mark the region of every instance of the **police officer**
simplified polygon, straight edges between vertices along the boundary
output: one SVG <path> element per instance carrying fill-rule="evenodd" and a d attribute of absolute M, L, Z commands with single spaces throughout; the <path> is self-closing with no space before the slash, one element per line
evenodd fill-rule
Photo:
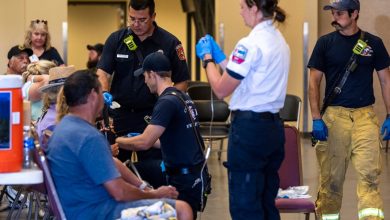
<path fill-rule="evenodd" d="M 340 213 L 345 175 L 350 160 L 358 173 L 358 184 L 357 188 L 358 200 L 359 220 L 373 219 L 378 220 L 384 218 L 382 200 L 379 193 L 379 176 L 381 171 L 379 123 L 372 106 L 375 101 L 373 86 L 373 71 L 376 70 L 381 84 L 382 92 L 387 112 L 387 117 L 381 129 L 385 139 L 390 139 L 390 88 L 389 55 L 381 39 L 360 29 L 357 24 L 360 8 L 360 0 L 331 0 L 329 4 L 325 6 L 323 10 L 331 10 L 333 20 L 332 24 L 337 30 L 321 37 L 317 42 L 308 64 L 310 69 L 309 98 L 313 120 L 313 136 L 319 141 L 315 147 L 320 169 L 320 180 L 316 205 L 316 213 L 322 219 L 340 219 Z M 324 75 L 326 79 L 325 94 L 325 106 L 329 105 L 322 116 L 320 110 L 320 85 Z M 357 66 L 353 69 L 347 68 L 353 59 Z M 341 93 L 335 94 L 334 87 L 340 88 Z M 352 72 L 346 76 L 347 69 Z M 344 85 L 339 84 L 344 81 Z"/>
<path fill-rule="evenodd" d="M 176 88 L 185 91 L 187 86 L 187 82 L 190 78 L 183 48 L 181 42 L 174 36 L 157 25 L 155 21 L 156 14 L 154 0 L 130 0 L 128 11 L 128 17 L 129 27 L 117 31 L 111 34 L 106 41 L 102 55 L 98 65 L 98 69 L 97 73 L 102 84 L 106 101 L 114 100 L 120 104 L 121 108 L 117 109 L 112 116 L 114 121 L 114 127 L 119 136 L 132 132 L 142 133 L 147 124 L 144 119 L 145 116 L 150 116 L 157 97 L 150 92 L 144 81 L 143 76 L 139 77 L 134 77 L 133 72 L 141 67 L 143 58 L 150 53 L 160 50 L 169 58 L 172 66 L 172 80 Z M 157 159 L 161 159 L 161 152 L 157 149 L 153 149 L 145 152 L 138 152 L 138 159 L 141 161 L 152 158 Z M 121 150 L 118 157 L 122 162 L 130 157 L 130 151 Z M 107 74 L 110 75 L 114 74 L 112 79 L 110 93 L 108 93 L 109 90 Z"/>
<path fill-rule="evenodd" d="M 220 59 L 222 51 L 210 36 L 203 37 L 197 44 L 197 56 L 202 60 L 207 73 L 207 77 L 215 94 L 220 98 L 232 95 L 229 107 L 232 111 L 232 123 L 229 137 L 227 166 L 229 179 L 229 192 L 230 212 L 233 220 L 240 219 L 280 219 L 279 212 L 275 206 L 275 200 L 279 186 L 278 170 L 284 158 L 284 129 L 278 113 L 283 106 L 285 100 L 290 58 L 290 50 L 285 40 L 279 31 L 273 24 L 274 20 L 280 22 L 285 21 L 285 13 L 278 5 L 278 0 L 240 0 L 241 14 L 246 25 L 252 29 L 249 35 L 239 41 L 229 59 L 224 72 L 221 76 L 214 62 L 219 63 L 222 68 L 226 62 Z"/>
<path fill-rule="evenodd" d="M 178 199 L 185 201 L 192 207 L 194 218 L 196 220 L 197 211 L 201 210 L 202 188 L 205 189 L 209 183 L 207 169 L 203 152 L 204 146 L 203 140 L 198 130 L 199 124 L 198 115 L 193 102 L 188 96 L 172 86 L 171 75 L 171 66 L 168 58 L 163 54 L 158 51 L 147 56 L 143 64 L 143 68 L 135 72 L 136 76 L 144 75 L 145 81 L 151 92 L 155 94 L 158 94 L 159 98 L 154 108 L 150 124 L 146 128 L 142 134 L 132 138 L 120 137 L 116 140 L 120 147 L 133 150 L 141 150 L 150 149 L 155 142 L 160 138 L 161 144 L 157 143 L 155 147 L 161 147 L 165 168 L 167 175 L 167 183 L 175 187 L 179 193 Z"/>

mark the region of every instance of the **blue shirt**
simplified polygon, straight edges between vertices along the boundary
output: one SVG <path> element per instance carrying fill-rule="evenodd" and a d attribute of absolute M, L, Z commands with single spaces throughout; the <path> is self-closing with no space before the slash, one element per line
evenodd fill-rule
<path fill-rule="evenodd" d="M 61 204 L 68 219 L 76 220 L 97 219 L 110 219 L 117 203 L 105 188 L 103 184 L 108 181 L 120 177 L 120 173 L 116 169 L 110 150 L 110 147 L 104 136 L 94 127 L 89 123 L 78 117 L 68 115 L 64 117 L 56 127 L 48 145 L 47 155 L 51 172 Z"/>

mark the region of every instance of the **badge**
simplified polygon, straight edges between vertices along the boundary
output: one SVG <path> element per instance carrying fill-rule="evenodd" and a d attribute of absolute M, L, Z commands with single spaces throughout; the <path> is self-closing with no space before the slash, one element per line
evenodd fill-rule
<path fill-rule="evenodd" d="M 176 46 L 176 49 L 175 47 L 179 60 L 184 60 L 182 61 L 186 60 L 185 54 L 182 44 L 178 44 L 180 45 Z"/>
<path fill-rule="evenodd" d="M 233 53 L 232 60 L 234 62 L 238 64 L 240 64 L 244 62 L 248 51 L 248 49 L 242 45 L 238 45 L 235 49 Z"/>

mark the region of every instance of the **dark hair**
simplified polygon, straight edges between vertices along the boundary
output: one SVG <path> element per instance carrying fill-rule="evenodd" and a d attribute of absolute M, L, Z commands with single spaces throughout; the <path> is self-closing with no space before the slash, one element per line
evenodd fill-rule
<path fill-rule="evenodd" d="M 350 18 L 352 16 L 352 12 L 353 14 L 356 9 L 348 9 L 348 14 Z M 359 14 L 358 14 L 355 20 L 357 21 L 359 18 Z M 358 11 L 359 13 L 359 10 Z"/>
<path fill-rule="evenodd" d="M 133 8 L 135 10 L 143 10 L 149 8 L 149 13 L 151 17 L 155 12 L 155 4 L 154 0 L 130 0 L 129 5 L 129 7 Z"/>
<path fill-rule="evenodd" d="M 66 104 L 71 107 L 87 103 L 87 98 L 93 88 L 98 93 L 101 86 L 96 73 L 90 70 L 81 70 L 77 71 L 67 78 L 64 84 L 64 95 L 66 100 Z"/>
<path fill-rule="evenodd" d="M 253 7 L 255 4 L 259 10 L 263 13 L 264 17 L 271 17 L 275 20 L 282 23 L 283 22 L 284 22 L 286 18 L 286 14 L 284 10 L 278 6 L 278 0 L 247 0 L 245 1 L 249 8 Z"/>

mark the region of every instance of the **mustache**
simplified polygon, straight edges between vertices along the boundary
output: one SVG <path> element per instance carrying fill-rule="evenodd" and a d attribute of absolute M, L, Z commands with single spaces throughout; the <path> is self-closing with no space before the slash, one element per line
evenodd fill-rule
<path fill-rule="evenodd" d="M 331 21 L 331 26 L 332 26 L 337 29 L 343 28 L 342 27 L 337 21 L 333 21 L 332 23 Z"/>

